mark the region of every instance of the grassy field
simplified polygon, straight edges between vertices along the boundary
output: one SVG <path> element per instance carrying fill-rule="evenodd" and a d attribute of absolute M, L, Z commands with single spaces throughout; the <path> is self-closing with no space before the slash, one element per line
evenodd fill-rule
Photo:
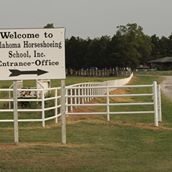
<path fill-rule="evenodd" d="M 162 71 L 158 71 L 154 70 L 156 71 L 140 71 L 136 72 L 136 74 L 140 75 L 138 74 L 145 75 L 149 75 L 158 76 L 156 75 L 161 76 L 163 76 L 161 75 L 166 76 L 171 76 L 172 75 L 172 71 L 170 70 Z"/>
<path fill-rule="evenodd" d="M 155 128 L 153 125 L 153 117 L 149 115 L 116 115 L 111 117 L 111 121 L 107 122 L 105 116 L 97 116 L 67 117 L 67 145 L 60 144 L 61 140 L 61 131 L 60 124 L 56 125 L 52 121 L 44 128 L 37 124 L 30 124 L 20 125 L 20 144 L 16 146 L 12 144 L 13 140 L 13 128 L 11 124 L 6 124 L 6 126 L 0 124 L 0 172 L 24 172 L 48 172 L 101 172 L 172 172 L 172 127 L 171 102 L 163 96 L 162 101 L 163 121 L 159 128 Z M 161 78 L 151 76 L 136 76 L 131 82 L 131 84 L 149 84 L 156 79 L 160 82 Z M 70 78 L 66 83 L 71 83 L 82 82 L 81 79 Z M 86 78 L 83 78 L 83 83 Z"/>

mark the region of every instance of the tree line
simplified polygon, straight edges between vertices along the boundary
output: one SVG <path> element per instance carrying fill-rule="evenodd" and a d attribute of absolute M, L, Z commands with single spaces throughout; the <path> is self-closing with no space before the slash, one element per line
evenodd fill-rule
<path fill-rule="evenodd" d="M 135 23 L 130 24 L 117 26 L 117 31 L 112 37 L 108 36 L 102 36 L 97 38 L 91 39 L 90 38 L 84 39 L 77 37 L 72 36 L 71 38 L 66 39 L 65 43 L 66 57 L 66 65 L 67 69 L 72 69 L 76 70 L 81 69 L 96 68 L 100 69 L 107 68 L 116 68 L 114 67 L 123 68 L 128 67 L 134 69 L 140 65 L 144 65 L 150 60 L 160 58 L 166 56 L 172 56 L 172 34 L 168 37 L 163 36 L 160 38 L 156 35 L 148 36 L 143 32 L 143 28 Z M 46 28 L 54 27 L 53 24 L 47 24 Z"/>

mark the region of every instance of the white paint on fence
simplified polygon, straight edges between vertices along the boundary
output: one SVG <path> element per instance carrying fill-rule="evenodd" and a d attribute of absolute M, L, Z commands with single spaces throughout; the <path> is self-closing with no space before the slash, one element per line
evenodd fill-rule
<path fill-rule="evenodd" d="M 132 74 L 129 78 L 121 79 L 118 81 L 107 81 L 102 83 L 98 82 L 94 83 L 93 82 L 83 83 L 66 86 L 66 113 L 69 115 L 83 115 L 87 114 L 94 115 L 92 114 L 102 115 L 107 115 L 107 120 L 110 121 L 110 115 L 121 114 L 154 114 L 154 122 L 155 126 L 158 126 L 158 122 L 162 120 L 161 103 L 161 99 L 160 88 L 157 88 L 157 83 L 152 84 L 148 85 L 124 85 L 132 79 Z M 32 119 L 22 119 L 22 115 L 18 120 L 20 122 L 42 122 L 42 126 L 45 126 L 46 121 L 54 119 L 57 124 L 58 119 L 61 115 L 61 106 L 60 102 L 61 98 L 60 91 L 61 87 L 53 87 L 55 88 L 37 89 L 17 89 L 17 91 L 29 91 L 42 92 L 42 97 L 40 98 L 34 97 L 18 99 L 18 103 L 34 102 L 38 102 L 41 106 L 37 108 L 19 108 L 17 113 L 26 112 L 37 112 L 41 113 L 40 118 Z M 152 110 L 142 111 L 125 111 L 121 112 L 111 111 L 111 106 L 153 106 Z M 116 103 L 110 102 L 110 98 L 121 97 L 144 97 L 150 97 L 151 101 L 147 102 L 133 102 L 121 103 L 123 102 Z M 146 93 L 139 93 L 141 94 L 136 93 L 114 94 L 110 94 L 110 91 L 118 88 L 122 89 L 127 88 L 133 89 L 132 88 L 150 88 L 155 91 Z M 99 107 L 103 106 L 106 107 L 106 111 L 102 112 L 78 112 L 74 111 L 75 108 L 80 107 L 85 107 L 87 106 L 92 106 Z M 102 98 L 107 100 L 103 103 L 91 103 L 90 101 L 95 98 Z M 0 98 L 0 102 L 4 102 L 4 104 L 12 103 L 14 99 L 10 98 Z M 13 108 L 9 109 L 9 106 L 7 106 L 0 110 L 0 112 L 13 112 Z M 0 122 L 14 122 L 13 118 L 9 119 L 2 119 L 1 117 Z M 0 89 L 0 92 L 7 92 L 7 96 L 10 91 L 12 93 L 13 89 Z M 47 91 L 51 92 L 51 96 L 47 97 L 44 93 Z M 55 102 L 51 106 L 47 106 L 48 102 L 49 101 Z M 51 116 L 45 114 L 49 111 L 52 111 Z M 154 99 L 152 100 L 152 96 Z M 64 141 L 65 143 L 65 138 Z"/>
<path fill-rule="evenodd" d="M 53 118 L 57 122 L 59 117 L 61 116 L 60 110 L 61 106 L 60 101 L 61 97 L 60 94 L 60 87 L 53 87 L 55 88 L 39 89 L 17 89 L 17 92 L 27 91 L 30 92 L 41 92 L 42 94 L 41 98 L 33 97 L 18 98 L 17 100 L 18 104 L 22 104 L 26 103 L 28 104 L 34 102 L 37 104 L 40 104 L 40 108 L 39 106 L 36 108 L 32 107 L 28 108 L 29 107 L 24 107 L 18 106 L 18 110 L 17 111 L 18 113 L 25 112 L 34 112 L 41 113 L 40 118 L 32 119 L 30 118 L 26 119 L 22 118 L 22 114 L 18 120 L 18 122 L 42 122 L 42 126 L 45 127 L 45 121 L 52 120 Z M 13 99 L 11 98 L 2 98 L 1 97 L 0 102 L 3 102 L 5 107 L 0 109 L 0 112 L 13 112 L 13 109 L 10 105 L 10 107 L 6 104 L 10 103 L 9 104 L 13 102 Z M 11 117 L 11 119 L 2 118 L 1 116 L 0 122 L 14 122 L 14 121 Z M 8 93 L 13 91 L 13 89 L 0 89 L 0 92 L 4 92 L 3 94 L 5 95 L 5 91 L 8 96 Z M 51 116 L 48 115 L 47 117 L 46 112 L 54 110 L 54 114 L 53 111 Z M 53 105 L 47 107 L 48 101 L 50 101 L 54 102 Z M 46 91 L 51 92 L 51 97 L 47 97 L 45 93 L 48 92 Z"/>
<path fill-rule="evenodd" d="M 66 114 L 71 115 L 80 115 L 91 114 L 89 115 L 97 114 L 101 114 L 107 115 L 107 119 L 109 122 L 110 118 L 110 115 L 117 114 L 154 114 L 154 125 L 156 126 L 160 125 L 157 123 L 162 120 L 161 103 L 160 89 L 158 89 L 158 86 L 156 80 L 153 84 L 147 85 L 124 85 L 126 84 L 130 81 L 133 76 L 133 74 L 131 74 L 131 76 L 127 78 L 111 81 L 92 83 L 83 83 L 71 85 L 66 87 Z M 110 103 L 110 98 L 114 98 L 112 97 L 150 97 L 150 98 L 149 102 L 139 102 L 119 103 Z M 111 112 L 110 109 L 111 106 L 148 106 L 152 106 L 152 110 L 142 111 L 144 110 L 135 111 Z M 143 93 L 137 94 L 139 93 L 132 94 L 134 93 L 120 94 L 110 94 L 110 91 L 117 89 L 122 89 L 125 88 L 141 88 L 139 89 L 146 88 L 150 88 L 151 92 L 147 93 Z M 92 107 L 90 106 L 98 107 L 102 107 L 102 106 L 106 107 L 106 111 L 102 112 L 77 112 L 73 110 L 79 107 Z M 94 99 L 95 98 L 106 98 L 106 102 L 102 103 L 91 103 L 90 101 Z M 83 94 L 86 93 L 88 94 Z M 153 96 L 153 101 L 152 99 Z"/>

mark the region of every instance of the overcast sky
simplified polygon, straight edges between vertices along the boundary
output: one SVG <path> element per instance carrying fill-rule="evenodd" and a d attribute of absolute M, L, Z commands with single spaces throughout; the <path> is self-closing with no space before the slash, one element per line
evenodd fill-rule
<path fill-rule="evenodd" d="M 92 38 L 99 37 L 105 35 L 113 36 L 116 31 L 116 26 L 121 25 L 125 25 L 128 23 L 136 23 L 142 27 L 145 34 L 151 35 L 156 34 L 161 37 L 162 36 L 169 36 L 172 32 L 172 0 L 0 0 L 0 28 L 41 28 L 48 23 L 54 23 L 54 26 L 59 27 L 65 27 L 66 29 L 67 37 L 75 36 L 79 36 L 83 38 L 91 37 Z"/>

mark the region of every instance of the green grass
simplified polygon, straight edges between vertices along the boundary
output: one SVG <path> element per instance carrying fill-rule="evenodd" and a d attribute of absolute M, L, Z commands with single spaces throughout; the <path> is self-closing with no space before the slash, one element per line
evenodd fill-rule
<path fill-rule="evenodd" d="M 89 82 L 101 82 L 109 80 L 112 80 L 117 79 L 122 77 L 67 77 L 66 80 L 66 85 L 70 85 L 78 83 Z M 53 79 L 52 84 L 53 86 L 60 85 L 60 81 L 54 80 Z"/>
<path fill-rule="evenodd" d="M 109 80 L 112 80 L 117 79 L 122 77 L 81 77 L 77 76 L 77 77 L 68 76 L 67 78 L 66 76 L 66 85 L 70 85 L 78 83 L 87 82 L 101 82 Z M 31 88 L 36 87 L 36 81 L 34 80 L 24 80 L 23 83 L 24 88 Z M 13 83 L 12 81 L 0 81 L 0 88 L 9 88 Z M 51 83 L 52 87 L 56 87 L 60 86 L 60 80 L 51 80 Z M 2 94 L 1 92 L 0 94 Z"/>
<path fill-rule="evenodd" d="M 172 127 L 171 102 L 162 95 L 163 122 L 159 128 L 153 127 L 153 117 L 149 115 L 117 115 L 113 116 L 111 121 L 107 122 L 105 116 L 95 116 L 71 117 L 67 118 L 67 145 L 60 144 L 61 140 L 61 129 L 60 124 L 55 125 L 53 121 L 47 123 L 46 128 L 42 128 L 39 124 L 32 123 L 26 124 L 19 124 L 20 144 L 16 146 L 12 144 L 13 140 L 13 128 L 12 124 L 0 124 L 0 172 L 26 172 L 48 172 L 46 171 L 55 172 L 172 172 Z M 130 84 L 150 84 L 154 79 L 161 81 L 161 79 L 153 76 L 136 76 Z"/>
<path fill-rule="evenodd" d="M 157 70 L 153 71 L 139 71 L 135 73 L 137 74 L 141 75 L 139 74 L 144 75 L 151 75 L 155 76 L 160 75 L 168 75 L 166 76 L 171 75 L 172 75 L 172 70 L 160 71 L 155 71 Z"/>
<path fill-rule="evenodd" d="M 119 125 L 111 123 L 100 123 L 88 122 L 84 121 L 76 124 L 68 125 L 67 130 L 68 146 L 63 146 L 56 143 L 60 141 L 60 128 L 56 127 L 43 129 L 39 128 L 31 129 L 20 129 L 20 137 L 24 142 L 18 146 L 1 146 L 0 151 L 1 151 L 0 162 L 1 171 L 74 171 L 72 172 L 87 171 L 103 172 L 105 171 L 120 172 L 129 171 L 134 172 L 141 171 L 145 172 L 149 171 L 156 172 L 170 172 L 172 168 L 171 159 L 171 143 L 172 139 L 171 135 L 171 131 L 165 130 L 144 129 L 131 126 Z M 10 135 L 11 130 L 6 133 Z"/>

